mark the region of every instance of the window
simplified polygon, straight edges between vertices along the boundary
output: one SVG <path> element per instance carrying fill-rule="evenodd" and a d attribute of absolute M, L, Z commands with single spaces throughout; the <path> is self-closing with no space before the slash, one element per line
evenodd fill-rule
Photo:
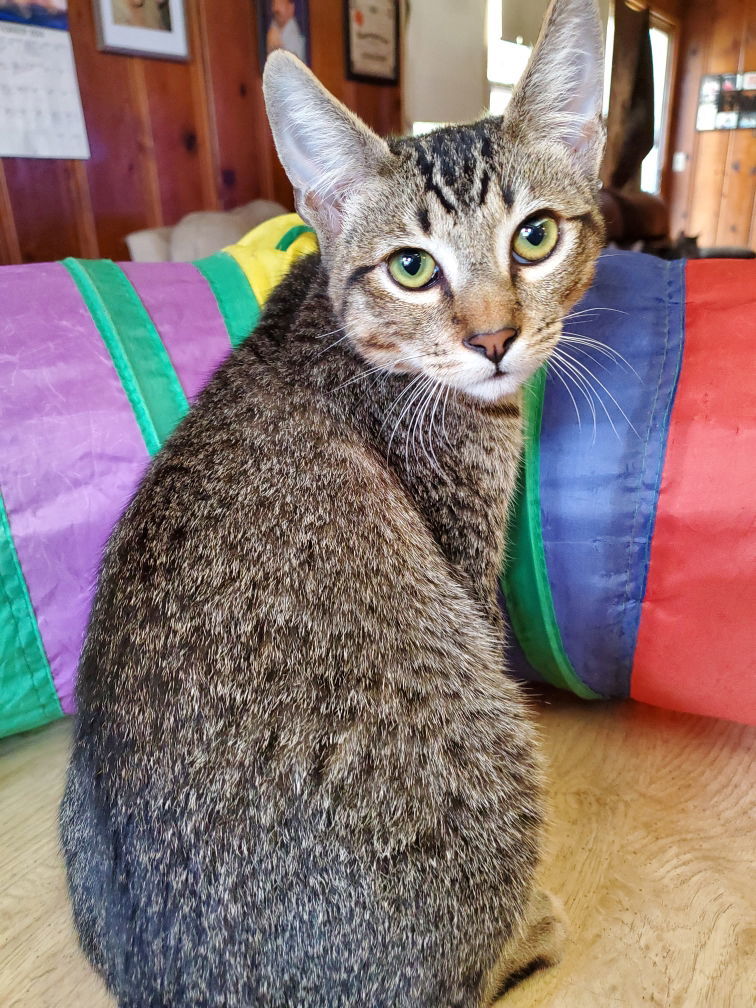
<path fill-rule="evenodd" d="M 501 115 L 509 102 L 514 87 L 525 68 L 531 51 L 530 46 L 504 41 L 501 37 L 502 13 L 502 3 L 507 0 L 488 0 L 486 18 L 487 73 L 488 85 L 488 111 L 493 115 Z M 437 127 L 441 123 L 413 122 L 413 135 L 419 135 Z"/>
<path fill-rule="evenodd" d="M 659 194 L 661 185 L 661 174 L 666 143 L 667 117 L 672 60 L 672 26 L 652 13 L 650 33 L 652 56 L 654 91 L 654 146 L 641 164 L 641 189 L 646 193 Z"/>
<path fill-rule="evenodd" d="M 501 115 L 510 100 L 514 86 L 524 70 L 531 51 L 530 47 L 520 44 L 504 41 L 501 37 L 502 15 L 502 0 L 488 0 L 486 29 L 487 45 L 487 74 L 489 86 L 489 111 L 495 115 Z"/>

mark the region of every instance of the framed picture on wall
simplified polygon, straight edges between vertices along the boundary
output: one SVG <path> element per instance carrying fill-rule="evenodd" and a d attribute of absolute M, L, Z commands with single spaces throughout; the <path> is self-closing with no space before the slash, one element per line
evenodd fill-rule
<path fill-rule="evenodd" d="M 269 53 L 276 49 L 283 49 L 291 52 L 307 64 L 310 65 L 310 41 L 308 0 L 256 0 L 260 65 L 261 69 Z"/>
<path fill-rule="evenodd" d="M 399 0 L 344 0 L 346 63 L 346 75 L 348 79 L 372 83 L 397 84 L 399 75 Z"/>
<path fill-rule="evenodd" d="M 188 59 L 188 48 L 184 0 L 93 0 L 98 34 L 98 47 L 103 51 L 183 61 Z"/>

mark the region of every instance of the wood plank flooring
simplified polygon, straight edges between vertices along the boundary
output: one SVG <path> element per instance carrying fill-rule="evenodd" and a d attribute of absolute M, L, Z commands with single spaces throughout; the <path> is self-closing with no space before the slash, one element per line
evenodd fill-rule
<path fill-rule="evenodd" d="M 735 724 L 660 711 L 634 704 L 589 704 L 549 692 L 534 705 L 549 763 L 552 821 L 542 881 L 565 901 L 571 921 L 571 938 L 563 963 L 556 969 L 535 975 L 499 1003 L 502 1008 L 752 1008 L 756 1002 L 756 731 Z M 55 826 L 70 736 L 70 723 L 62 722 L 0 742 L 0 1005 L 4 1008 L 106 1008 L 113 1003 L 78 951 L 69 916 Z"/>

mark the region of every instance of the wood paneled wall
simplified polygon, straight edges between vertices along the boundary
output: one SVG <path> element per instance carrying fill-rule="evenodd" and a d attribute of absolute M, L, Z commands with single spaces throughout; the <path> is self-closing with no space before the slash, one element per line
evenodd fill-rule
<path fill-rule="evenodd" d="M 291 190 L 276 158 L 263 107 L 254 0 L 186 0 L 191 56 L 187 64 L 98 52 L 91 0 L 69 0 L 69 22 L 91 152 L 91 160 L 0 159 L 0 263 L 47 261 L 66 256 L 128 258 L 123 236 L 138 229 L 176 223 L 186 213 L 200 209 L 227 209 L 256 198 L 273 199 L 292 207 Z M 310 7 L 312 68 L 327 87 L 380 133 L 399 132 L 401 120 L 399 88 L 351 82 L 344 75 L 343 0 L 312 0 Z"/>
<path fill-rule="evenodd" d="M 683 10 L 678 77 L 668 155 L 668 168 L 675 150 L 685 152 L 688 157 L 685 171 L 668 173 L 672 235 L 682 231 L 689 235 L 698 235 L 700 245 L 749 245 L 756 249 L 756 130 L 696 132 L 695 126 L 701 75 L 756 70 L 756 0 L 688 0 Z"/>

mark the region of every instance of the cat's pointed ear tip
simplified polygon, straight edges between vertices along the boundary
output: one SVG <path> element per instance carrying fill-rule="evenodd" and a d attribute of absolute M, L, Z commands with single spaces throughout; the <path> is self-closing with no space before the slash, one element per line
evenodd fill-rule
<path fill-rule="evenodd" d="M 276 49 L 267 56 L 263 70 L 263 85 L 283 76 L 308 70 L 305 63 L 292 53 L 282 49 Z"/>

